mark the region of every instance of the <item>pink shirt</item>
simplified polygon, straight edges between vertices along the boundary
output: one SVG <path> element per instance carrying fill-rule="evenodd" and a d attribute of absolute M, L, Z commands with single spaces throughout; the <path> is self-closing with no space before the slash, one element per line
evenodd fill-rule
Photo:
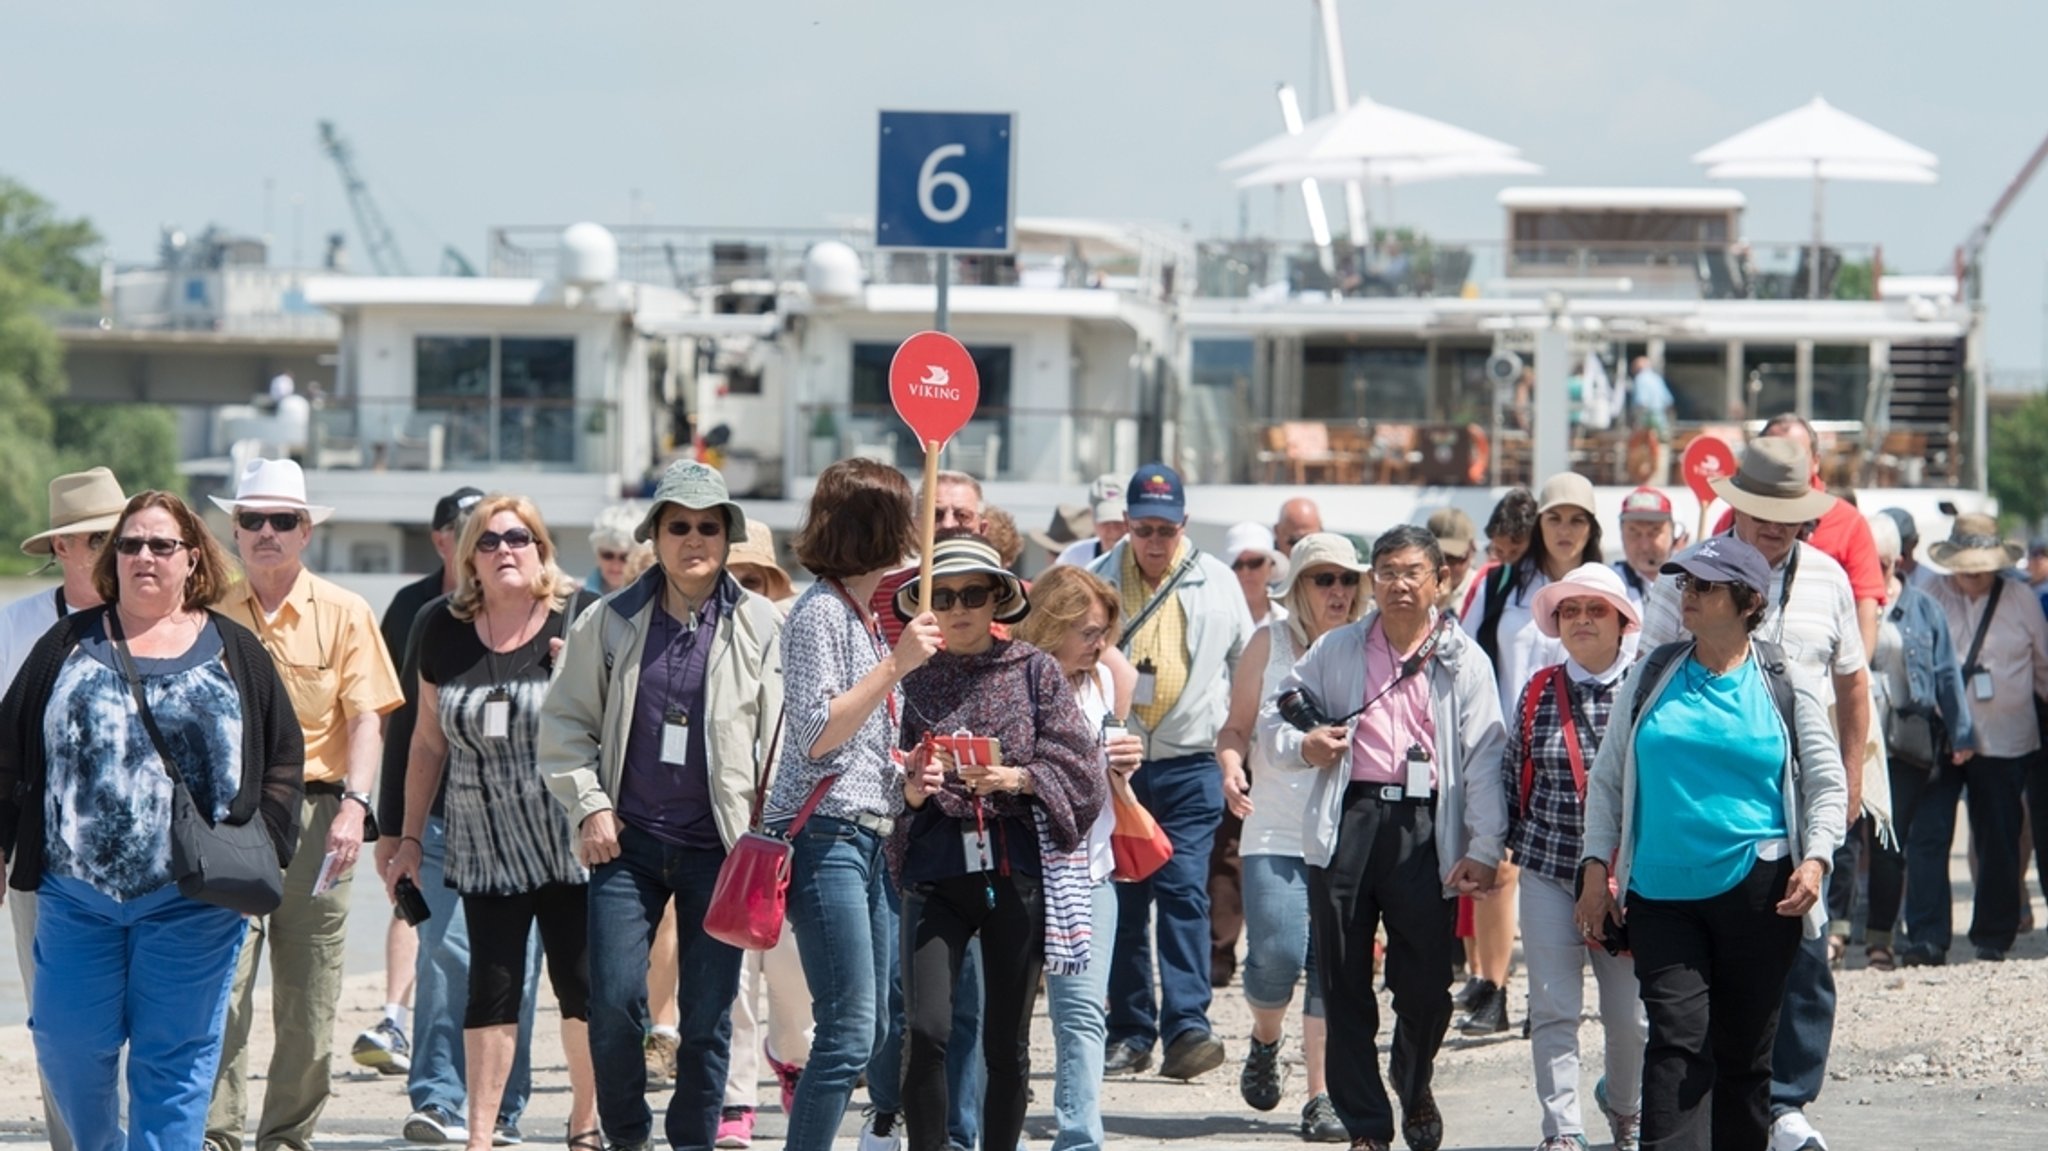
<path fill-rule="evenodd" d="M 1376 701 L 1355 721 L 1351 750 L 1351 781 L 1379 784 L 1405 785 L 1407 751 L 1417 743 L 1434 753 L 1435 731 L 1428 690 L 1429 679 L 1426 668 L 1407 678 Z M 1366 637 L 1365 700 L 1378 694 L 1398 677 L 1403 655 L 1394 651 L 1378 618 L 1373 619 Z M 1435 787 L 1436 770 L 1432 762 L 1430 786 Z"/>

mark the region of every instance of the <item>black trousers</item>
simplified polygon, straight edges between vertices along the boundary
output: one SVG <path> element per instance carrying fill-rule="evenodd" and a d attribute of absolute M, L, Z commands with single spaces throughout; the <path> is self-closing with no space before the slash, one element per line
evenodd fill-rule
<path fill-rule="evenodd" d="M 1378 1058 L 1379 1007 L 1374 984 L 1373 944 L 1376 928 L 1384 921 L 1387 933 L 1386 976 L 1396 1019 L 1387 1075 L 1405 1111 L 1431 1087 L 1434 1061 L 1453 1015 L 1449 986 L 1457 905 L 1442 894 L 1432 807 L 1426 804 L 1381 802 L 1373 785 L 1351 784 L 1346 790 L 1334 854 L 1328 866 L 1307 869 L 1311 935 L 1324 996 L 1328 1039 L 1327 1070 L 1330 1097 L 1351 1138 L 1393 1139 L 1394 1118 Z"/>
<path fill-rule="evenodd" d="M 587 885 L 551 883 L 533 892 L 510 895 L 463 894 L 462 903 L 470 944 L 469 988 L 464 1027 L 476 1028 L 517 1023 L 522 1007 L 528 935 L 537 922 L 550 981 L 564 1019 L 587 1020 L 589 1016 L 589 981 Z"/>
<path fill-rule="evenodd" d="M 1888 762 L 1888 777 L 1892 799 L 1894 833 L 1898 846 L 1886 847 L 1872 839 L 1869 868 L 1869 896 L 1866 917 L 1866 932 L 1872 943 L 1886 943 L 1897 922 L 1904 888 L 1905 860 L 1903 845 L 1907 842 L 1915 815 L 1929 786 L 1932 773 L 1930 769 L 1892 757 Z M 1842 882 L 1838 871 L 1831 879 L 1831 884 Z"/>
<path fill-rule="evenodd" d="M 1626 915 L 1636 972 L 1649 1024 L 1644 1062 L 1642 1146 L 1660 1151 L 1757 1151 L 1769 1144 L 1772 1057 L 1781 1002 L 1802 935 L 1800 920 L 1775 913 L 1793 869 L 1791 859 L 1760 861 L 1728 892 L 1702 900 L 1666 901 L 1630 894 Z"/>
<path fill-rule="evenodd" d="M 947 1151 L 949 1112 L 947 1054 L 953 1019 L 953 994 L 969 939 L 980 935 L 983 967 L 983 1047 L 988 1079 L 981 1110 L 980 1147 L 1013 1148 L 1019 1144 L 1026 1116 L 1030 1067 L 1029 1028 L 1044 962 L 1044 907 L 1038 879 L 1020 875 L 974 874 L 918 886 L 903 896 L 901 979 L 905 1020 L 902 1103 L 909 1151 Z"/>

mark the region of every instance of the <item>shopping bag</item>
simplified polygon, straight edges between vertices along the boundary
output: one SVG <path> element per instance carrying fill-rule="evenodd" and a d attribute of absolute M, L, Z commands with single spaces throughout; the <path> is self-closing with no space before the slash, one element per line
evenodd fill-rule
<path fill-rule="evenodd" d="M 1111 794 L 1115 819 L 1111 835 L 1114 879 L 1125 882 L 1143 881 L 1157 872 L 1174 854 L 1172 845 L 1163 829 L 1138 800 L 1124 776 L 1111 774 Z"/>

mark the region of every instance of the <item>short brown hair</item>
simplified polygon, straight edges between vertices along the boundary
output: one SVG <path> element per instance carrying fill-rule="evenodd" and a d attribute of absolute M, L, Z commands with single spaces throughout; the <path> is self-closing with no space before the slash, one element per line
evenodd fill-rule
<path fill-rule="evenodd" d="M 194 566 L 186 584 L 182 608 L 188 611 L 207 608 L 219 601 L 231 582 L 230 566 L 222 548 L 189 504 L 175 494 L 157 489 L 138 493 L 127 502 L 95 560 L 91 574 L 95 591 L 108 605 L 119 603 L 118 550 L 116 544 L 128 520 L 148 508 L 162 508 L 177 522 L 179 534 L 191 554 Z"/>
<path fill-rule="evenodd" d="M 801 525 L 791 545 L 797 561 L 820 579 L 846 579 L 895 567 L 917 548 L 910 485 L 900 470 L 864 457 L 834 462 L 819 475 Z"/>
<path fill-rule="evenodd" d="M 1059 563 L 1040 575 L 1028 588 L 1031 613 L 1011 627 L 1012 638 L 1051 653 L 1065 642 L 1068 629 L 1086 618 L 1091 608 L 1098 603 L 1105 608 L 1109 641 L 1117 637 L 1122 602 L 1116 590 L 1101 578 L 1078 566 Z"/>
<path fill-rule="evenodd" d="M 534 536 L 542 573 L 531 588 L 534 599 L 547 601 L 550 611 L 560 610 L 575 590 L 575 585 L 556 564 L 552 539 L 536 506 L 524 496 L 493 494 L 479 501 L 468 514 L 451 557 L 457 576 L 456 590 L 450 596 L 448 606 L 450 614 L 463 621 L 472 621 L 483 608 L 483 591 L 473 566 L 481 537 L 488 529 L 488 521 L 501 511 L 511 511 Z"/>
<path fill-rule="evenodd" d="M 998 553 L 1005 567 L 1014 568 L 1024 552 L 1024 541 L 1018 532 L 1014 516 L 999 507 L 989 506 L 983 509 L 985 537 Z"/>

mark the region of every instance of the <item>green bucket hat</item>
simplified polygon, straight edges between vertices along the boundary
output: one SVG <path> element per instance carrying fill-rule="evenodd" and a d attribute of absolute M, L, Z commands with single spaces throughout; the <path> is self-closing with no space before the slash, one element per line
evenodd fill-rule
<path fill-rule="evenodd" d="M 672 504 L 693 510 L 721 509 L 724 515 L 729 543 L 738 543 L 747 540 L 746 516 L 738 504 L 732 501 L 721 473 L 706 464 L 690 460 L 679 460 L 669 466 L 659 482 L 648 511 L 635 531 L 635 540 L 645 542 L 651 540 L 656 532 L 663 505 Z"/>

